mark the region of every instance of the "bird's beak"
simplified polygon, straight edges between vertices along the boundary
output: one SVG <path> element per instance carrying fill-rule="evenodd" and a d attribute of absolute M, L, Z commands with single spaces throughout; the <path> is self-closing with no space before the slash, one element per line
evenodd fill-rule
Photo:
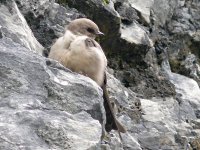
<path fill-rule="evenodd" d="M 98 32 L 97 30 L 96 35 L 104 35 L 104 33 L 99 31 Z"/>

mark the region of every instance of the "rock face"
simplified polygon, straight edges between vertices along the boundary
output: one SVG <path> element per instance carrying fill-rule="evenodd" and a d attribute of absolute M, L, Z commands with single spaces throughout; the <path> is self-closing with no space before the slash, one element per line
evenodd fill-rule
<path fill-rule="evenodd" d="M 101 96 L 102 94 L 98 86 L 85 77 L 69 72 L 60 71 L 47 66 L 46 64 L 46 60 L 37 54 L 5 37 L 0 40 L 1 54 L 1 76 L 0 89 L 1 93 L 0 97 L 1 113 L 1 138 L 0 149 L 46 149 L 50 148 L 61 149 L 69 149 L 67 148 L 77 149 L 81 147 L 86 149 L 96 145 L 98 143 L 101 136 L 101 125 L 97 119 L 102 121 L 103 103 Z M 90 113 L 91 113 L 96 120 L 91 117 Z M 73 90 L 74 87 L 77 90 Z M 77 89 L 75 84 L 77 84 Z"/>
<path fill-rule="evenodd" d="M 41 44 L 37 41 L 29 27 L 26 22 L 26 21 L 20 12 L 16 4 L 14 3 L 10 3 L 8 6 L 2 5 L 1 4 L 0 11 L 3 12 L 0 17 L 0 26 L 1 36 L 5 37 L 12 38 L 13 41 L 18 43 L 31 50 L 36 51 L 41 54 L 42 54 L 43 48 Z"/>
<path fill-rule="evenodd" d="M 200 149 L 200 119 L 200 68 L 199 64 L 200 30 L 199 17 L 200 12 L 199 1 L 177 0 L 153 0 L 149 1 L 139 0 L 66 0 L 31 0 L 12 0 L 10 1 L 0 1 L 0 119 L 0 149 L 11 150 L 15 149 L 46 150 L 50 149 L 89 150 L 104 149 L 109 150 L 181 150 Z M 118 118 L 127 127 L 127 133 L 121 135 L 122 141 L 117 132 L 113 130 L 104 137 L 102 137 L 105 121 L 105 111 L 103 106 L 102 91 L 96 83 L 87 77 L 72 72 L 55 61 L 46 58 L 49 48 L 56 38 L 63 34 L 65 26 L 72 20 L 81 17 L 87 17 L 95 21 L 106 36 L 98 39 L 109 60 L 108 77 L 108 89 L 113 108 Z M 44 48 L 44 56 L 41 55 Z"/>
<path fill-rule="evenodd" d="M 19 8 L 23 14 L 35 36 L 46 49 L 45 48 L 44 55 L 46 56 L 48 55 L 48 51 L 51 46 L 53 38 L 54 40 L 64 34 L 65 25 L 69 23 L 70 21 L 84 16 L 83 14 L 76 12 L 78 11 L 73 8 L 65 7 L 59 5 L 53 1 L 51 0 L 43 0 L 39 1 L 35 0 L 31 1 L 23 0 L 16 0 L 16 4 L 17 3 Z"/>

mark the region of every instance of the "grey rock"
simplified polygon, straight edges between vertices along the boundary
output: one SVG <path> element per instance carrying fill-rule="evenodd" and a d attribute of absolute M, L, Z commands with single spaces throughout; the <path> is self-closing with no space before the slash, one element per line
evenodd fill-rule
<path fill-rule="evenodd" d="M 177 73 L 190 77 L 194 79 L 198 82 L 198 85 L 200 83 L 199 78 L 199 63 L 198 59 L 200 55 L 198 50 L 199 46 L 199 30 L 198 30 L 200 26 L 198 23 L 199 13 L 200 11 L 198 6 L 199 6 L 198 2 L 194 1 L 185 1 L 184 5 L 178 7 L 175 11 L 172 18 L 171 22 L 169 22 L 167 26 L 170 33 L 172 34 L 171 41 L 175 41 L 170 43 L 169 45 L 169 49 L 168 53 L 170 56 L 170 62 L 172 70 Z"/>
<path fill-rule="evenodd" d="M 114 1 L 114 6 L 116 10 L 119 14 L 123 23 L 125 24 L 129 24 L 137 20 L 138 21 L 139 21 L 139 17 L 135 8 L 134 10 L 134 6 L 133 8 L 130 3 L 127 2 L 129 1 L 120 0 L 116 0 L 118 1 Z"/>
<path fill-rule="evenodd" d="M 199 27 L 200 26 L 199 21 L 200 17 L 199 14 L 200 10 L 198 6 L 199 6 L 199 3 L 195 1 L 185 1 L 184 4 L 176 9 L 171 22 L 169 24 L 170 31 L 173 33 L 180 34 L 189 34 L 196 31 Z"/>
<path fill-rule="evenodd" d="M 170 32 L 178 34 L 189 34 L 193 32 L 197 32 L 195 31 L 198 30 L 200 26 L 199 22 L 198 24 L 200 18 L 199 11 L 200 13 L 199 4 L 199 3 L 195 1 L 185 1 L 183 6 L 178 7 L 173 15 L 172 21 L 170 22 L 168 26 L 169 26 Z"/>
<path fill-rule="evenodd" d="M 44 58 L 34 53 L 9 39 L 4 38 L 0 40 L 1 53 L 0 57 L 1 79 L 0 83 L 1 115 L 1 132 L 3 136 L 1 136 L 2 141 L 0 147 L 4 149 L 50 149 L 86 149 L 96 145 L 100 141 L 102 129 L 101 125 L 99 121 L 103 123 L 103 107 L 102 92 L 94 81 L 86 77 L 69 72 L 60 71 L 57 69 L 52 67 L 48 67 Z"/>
<path fill-rule="evenodd" d="M 198 85 L 197 82 L 192 79 L 188 78 L 187 77 L 176 74 L 171 74 L 170 77 L 170 79 L 176 87 L 177 93 L 181 93 L 182 95 L 182 99 L 187 99 L 187 100 L 193 108 L 194 109 L 198 109 L 199 101 L 198 103 L 199 97 L 199 93 L 200 95 L 199 90 L 200 90 Z M 194 118 L 190 116 L 189 118 Z M 183 86 L 186 85 L 188 86 Z"/>
<path fill-rule="evenodd" d="M 182 144 L 174 139 L 175 137 L 175 133 L 189 136 L 186 138 L 188 142 L 190 138 L 194 136 L 190 132 L 193 131 L 191 124 L 189 122 L 196 119 L 194 107 L 195 108 L 197 107 L 192 104 L 191 106 L 192 101 L 196 102 L 197 94 L 193 94 L 189 95 L 185 93 L 189 85 L 197 87 L 192 89 L 196 92 L 198 92 L 197 84 L 194 80 L 192 81 L 188 78 L 183 78 L 179 75 L 171 74 L 170 77 L 171 80 L 175 85 L 177 91 L 181 96 L 181 101 L 177 101 L 177 99 L 171 98 L 165 98 L 164 100 L 160 99 L 149 99 L 151 100 L 143 99 L 141 101 L 141 105 L 144 113 L 142 122 L 142 126 L 136 124 L 135 130 L 138 131 L 137 134 L 138 140 L 141 146 L 141 147 L 149 149 L 184 149 L 184 147 L 187 142 Z M 189 97 L 185 98 L 186 94 Z"/>
<path fill-rule="evenodd" d="M 160 26 L 158 25 L 164 26 L 166 22 L 167 23 L 171 19 L 174 13 L 174 10 L 177 8 L 178 4 L 178 0 L 154 0 L 153 6 L 151 7 L 152 9 L 153 22 L 155 26 Z"/>
<path fill-rule="evenodd" d="M 26 19 L 29 25 L 35 36 L 45 48 L 50 48 L 52 44 L 56 39 L 64 34 L 65 28 L 66 25 L 73 20 L 81 17 L 85 17 L 86 16 L 80 13 L 76 10 L 77 9 L 62 6 L 58 4 L 53 0 L 35 0 L 31 1 L 23 0 L 16 0 L 17 3 L 19 8 Z M 47 56 L 49 51 L 45 51 L 45 56 Z"/>
<path fill-rule="evenodd" d="M 197 30 L 196 32 L 191 35 L 194 37 L 194 41 L 197 42 L 199 42 L 200 40 L 200 30 Z"/>
<path fill-rule="evenodd" d="M 137 96 L 137 94 L 130 90 L 131 89 L 126 88 L 122 85 L 121 85 L 120 81 L 115 78 L 112 75 L 108 74 L 107 73 L 108 79 L 108 89 L 110 98 L 115 104 L 115 110 L 120 120 L 126 124 L 126 116 L 127 116 L 136 122 L 137 122 L 140 120 L 141 116 L 141 105 L 140 100 Z M 128 126 L 127 127 L 128 129 Z"/>
<path fill-rule="evenodd" d="M 174 13 L 174 9 L 178 6 L 178 0 L 166 0 L 168 1 L 162 0 L 164 1 L 156 0 L 152 0 L 148 1 L 144 0 L 137 1 L 139 0 L 129 0 L 123 1 L 119 0 L 115 0 L 114 2 L 115 4 L 119 4 L 119 2 L 124 3 L 122 4 L 127 6 L 123 8 L 134 8 L 139 13 L 137 13 L 140 19 L 139 20 L 135 19 L 136 20 L 145 24 L 149 25 L 153 23 L 156 26 L 160 26 L 158 25 L 164 26 L 167 21 L 169 21 L 173 14 Z M 118 10 L 120 13 L 120 15 L 125 16 L 123 15 L 125 14 Z M 126 7 L 130 5 L 132 7 Z"/>
<path fill-rule="evenodd" d="M 167 26 L 167 31 L 163 32 L 163 30 L 159 31 L 160 32 L 155 35 L 158 36 L 157 40 L 155 43 L 155 47 L 157 52 L 162 53 L 157 55 L 161 56 L 159 55 L 164 55 L 165 59 L 169 59 L 170 66 L 172 71 L 186 76 L 195 79 L 198 83 L 199 84 L 200 83 L 199 79 L 199 75 L 198 71 L 199 63 L 198 58 L 199 60 L 199 50 L 198 50 L 200 45 L 198 39 L 199 31 L 198 31 L 200 26 L 198 22 L 199 22 L 199 3 L 196 1 L 178 1 L 178 6 L 174 9 L 172 17 L 169 17 L 172 19 L 167 21 L 166 28 Z M 195 59 L 192 55 L 194 54 L 196 58 Z M 160 62 L 160 58 L 159 59 Z"/>
<path fill-rule="evenodd" d="M 129 0 L 129 2 L 133 8 L 134 8 L 139 11 L 144 19 L 147 23 L 150 23 L 150 12 L 151 8 L 154 3 L 154 0 L 147 1 L 143 0 L 137 1 L 139 0 Z"/>
<path fill-rule="evenodd" d="M 147 46 L 152 47 L 153 45 L 152 41 L 149 38 L 146 32 L 139 26 L 135 23 L 130 24 L 132 25 L 126 25 L 128 26 L 122 25 L 121 30 L 121 38 L 127 41 L 128 42 L 129 42 L 136 45 L 149 45 Z"/>
<path fill-rule="evenodd" d="M 36 39 L 33 34 L 24 17 L 20 12 L 16 4 L 12 0 L 10 1 L 6 1 L 5 4 L 0 6 L 0 11 L 2 12 L 0 16 L 0 28 L 1 36 L 10 38 L 15 42 L 16 42 L 33 51 L 35 51 L 41 54 L 42 54 L 43 48 L 43 47 Z"/>
<path fill-rule="evenodd" d="M 189 70 L 190 73 L 189 76 L 196 79 L 199 79 L 200 78 L 199 74 L 200 76 L 199 72 L 200 74 L 200 67 L 197 62 L 198 62 L 197 57 L 193 54 L 189 54 L 191 55 L 188 55 L 184 61 L 183 60 L 182 65 L 188 70 Z"/>
<path fill-rule="evenodd" d="M 186 32 L 190 30 L 195 30 L 195 29 L 191 23 L 190 24 L 190 20 L 192 17 L 189 13 L 189 9 L 187 8 L 182 8 L 184 9 L 179 9 L 175 12 L 174 17 L 174 18 L 178 18 L 178 20 L 174 19 L 171 23 L 170 30 L 173 34 L 174 33 Z"/>

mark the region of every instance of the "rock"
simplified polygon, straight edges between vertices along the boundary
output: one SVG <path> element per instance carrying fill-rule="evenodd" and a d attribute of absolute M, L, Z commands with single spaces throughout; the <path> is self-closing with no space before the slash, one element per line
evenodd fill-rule
<path fill-rule="evenodd" d="M 198 21 L 200 18 L 199 11 L 200 13 L 199 4 L 199 3 L 195 1 L 191 2 L 192 1 L 185 1 L 184 5 L 182 7 L 178 7 L 173 15 L 172 21 L 168 24 L 170 29 L 170 32 L 178 34 L 189 34 L 196 31 L 200 26 L 200 23 L 199 25 Z"/>
<path fill-rule="evenodd" d="M 195 38 L 193 38 L 195 42 L 199 42 L 200 40 L 200 30 L 198 30 L 193 34 L 191 35 Z"/>
<path fill-rule="evenodd" d="M 142 17 L 145 21 L 145 22 L 149 24 L 150 22 L 150 12 L 151 8 L 154 3 L 154 0 L 147 1 L 143 0 L 138 1 L 136 0 L 129 0 L 129 2 L 133 8 L 134 8 L 140 12 Z"/>
<path fill-rule="evenodd" d="M 19 8 L 23 14 L 35 36 L 46 49 L 49 49 L 56 38 L 57 38 L 63 35 L 65 30 L 65 26 L 70 22 L 75 19 L 79 18 L 84 17 L 84 15 L 78 12 L 76 9 L 67 7 L 62 7 L 64 6 L 59 5 L 53 1 L 49 0 L 36 0 L 32 1 L 20 0 L 16 0 L 17 3 Z M 44 56 L 48 56 L 49 50 L 44 51 Z"/>
<path fill-rule="evenodd" d="M 102 91 L 96 83 L 87 77 L 74 73 L 55 62 L 45 58 L 12 41 L 12 40 L 6 37 L 2 37 L 0 40 L 0 51 L 1 55 L 0 64 L 0 76 L 2 80 L 0 82 L 1 100 L 2 111 L 1 116 L 2 120 L 1 129 L 3 136 L 1 137 L 4 141 L 0 146 L 3 149 L 11 148 L 12 149 L 36 149 L 46 149 L 50 148 L 57 149 L 97 149 L 101 147 L 100 142 L 103 130 L 101 124 L 103 125 L 105 120 L 105 111 L 103 106 Z M 16 131 L 14 135 L 10 130 Z M 117 138 L 118 144 L 120 144 L 119 138 Z M 34 139 L 34 143 L 31 139 Z"/>
<path fill-rule="evenodd" d="M 200 53 L 198 49 L 199 49 L 200 45 L 200 30 L 196 30 L 198 31 L 193 32 L 193 34 L 191 34 L 192 38 L 191 43 L 189 46 L 191 50 L 192 53 L 197 57 L 197 61 L 194 62 L 199 66 L 199 63 L 198 58 L 200 58 Z M 199 75 L 198 76 L 199 78 Z"/>
<path fill-rule="evenodd" d="M 152 42 L 149 38 L 146 32 L 144 31 L 146 30 L 144 30 L 135 23 L 132 24 L 127 26 L 125 26 L 123 25 L 121 29 L 121 38 L 127 41 L 128 42 L 129 42 L 136 45 L 149 45 L 147 46 L 151 47 L 153 46 Z"/>
<path fill-rule="evenodd" d="M 185 29 L 181 27 L 178 33 L 175 33 L 174 37 L 172 39 L 176 38 L 175 42 L 176 40 L 176 42 L 169 44 L 169 49 L 168 54 L 170 55 L 169 59 L 172 70 L 172 71 L 186 76 L 195 79 L 198 83 L 199 84 L 200 83 L 199 78 L 200 78 L 199 73 L 199 60 L 198 62 L 199 56 L 199 50 L 198 52 L 199 45 L 198 36 L 198 32 L 194 31 L 193 32 L 194 28 L 189 28 Z M 176 35 L 182 33 L 184 35 Z M 178 40 L 177 37 L 181 36 L 180 37 Z"/>
<path fill-rule="evenodd" d="M 182 62 L 182 64 L 185 68 L 186 69 L 187 69 L 189 73 L 188 77 L 189 76 L 196 79 L 197 81 L 200 77 L 199 75 L 200 71 L 200 67 L 197 62 L 198 62 L 198 61 L 195 55 L 194 54 L 190 54 L 186 57 L 185 61 Z"/>
<path fill-rule="evenodd" d="M 144 149 L 183 149 L 187 147 L 190 142 L 188 141 L 194 141 L 195 137 L 200 133 L 193 128 L 191 123 L 195 121 L 198 114 L 199 117 L 199 111 L 198 107 L 199 103 L 197 99 L 199 96 L 199 88 L 196 82 L 193 80 L 183 76 L 169 72 L 168 73 L 168 77 L 175 87 L 177 94 L 176 98 L 170 97 L 161 98 L 143 99 L 139 98 L 141 105 L 142 114 L 137 121 L 134 118 L 138 118 L 135 116 L 132 118 L 127 114 L 127 109 L 125 112 L 123 118 L 126 118 L 124 122 L 128 128 L 128 132 L 130 137 L 134 139 L 134 141 L 129 142 L 125 144 L 124 148 L 137 149 L 143 148 Z M 136 92 L 130 100 L 131 101 L 139 96 Z M 124 139 L 128 139 L 127 134 L 123 134 L 122 136 Z M 129 143 L 136 143 L 134 144 L 139 146 L 134 148 L 134 147 Z M 124 103 L 125 106 L 130 106 L 126 104 L 128 103 Z M 108 83 L 113 86 L 112 82 Z M 195 123 L 197 128 L 198 123 Z M 120 90 L 117 91 L 120 93 Z M 179 138 L 176 136 L 179 135 Z"/>
<path fill-rule="evenodd" d="M 77 113 L 76 115 L 68 115 L 66 118 L 66 112 L 63 116 L 61 114 L 53 111 L 49 113 L 53 114 L 49 117 L 53 120 L 49 121 L 49 119 L 43 121 L 45 122 L 41 124 L 37 130 L 37 135 L 50 145 L 50 147 L 57 149 L 75 149 L 79 150 L 91 148 L 99 142 L 99 140 L 101 133 L 101 127 L 98 121 L 91 118 L 91 116 L 84 112 Z M 61 119 L 55 119 L 57 118 L 59 114 L 61 115 L 59 118 Z"/>
<path fill-rule="evenodd" d="M 196 118 L 195 112 L 198 107 L 199 103 L 197 99 L 199 92 L 200 94 L 198 84 L 193 80 L 177 74 L 171 73 L 169 75 L 170 80 L 175 86 L 177 93 L 180 97 L 176 99 L 172 98 L 158 99 L 153 98 L 148 100 L 146 99 L 141 99 L 141 104 L 144 114 L 142 118 L 143 126 L 135 124 L 135 131 L 139 131 L 137 136 L 141 146 L 144 148 L 155 149 L 184 149 L 190 139 L 195 137 L 192 132 L 198 133 L 192 129 L 190 122 L 197 119 Z M 181 141 L 177 141 L 175 133 L 181 135 Z M 185 142 L 183 142 L 183 135 L 187 135 Z"/>
<path fill-rule="evenodd" d="M 137 96 L 136 93 L 132 92 L 131 90 L 126 88 L 121 85 L 120 81 L 113 77 L 113 75 L 107 74 L 108 80 L 108 90 L 110 99 L 114 105 L 114 109 L 116 114 L 117 114 L 118 119 L 124 125 L 126 129 L 131 130 L 131 128 L 130 124 L 133 122 L 135 122 L 135 123 L 140 121 L 142 113 L 140 100 Z M 117 149 L 121 148 L 122 149 L 126 149 L 141 150 L 140 144 L 138 142 L 136 138 L 135 140 L 135 136 L 132 136 L 128 133 L 124 133 L 126 134 L 121 133 L 122 139 L 122 141 L 117 141 L 120 139 L 118 133 L 115 131 L 111 131 L 110 146 L 111 149 Z"/>
<path fill-rule="evenodd" d="M 100 122 L 103 122 L 102 114 L 104 111 L 103 107 L 102 92 L 94 81 L 86 77 L 68 72 L 61 71 L 51 66 L 49 68 L 46 64 L 45 58 L 38 55 L 7 38 L 0 39 L 0 58 L 0 75 L 1 79 L 0 83 L 1 115 L 1 130 L 3 142 L 1 142 L 0 147 L 4 149 L 10 148 L 13 149 L 36 149 L 34 148 L 43 149 L 53 148 L 58 149 L 86 149 L 96 145 L 100 141 L 102 129 Z"/>
<path fill-rule="evenodd" d="M 200 90 L 198 85 L 197 82 L 192 79 L 188 78 L 187 77 L 176 74 L 171 74 L 170 77 L 171 82 L 175 85 L 177 93 L 181 93 L 182 95 L 182 99 L 188 101 L 195 111 L 198 110 L 199 102 L 198 100 L 200 95 L 198 94 L 200 94 Z M 189 118 L 191 118 L 190 116 Z M 191 112 L 191 109 L 190 110 Z"/>
<path fill-rule="evenodd" d="M 115 79 L 113 75 L 107 74 L 108 80 L 108 86 L 109 96 L 111 100 L 115 103 L 116 107 L 116 113 L 120 113 L 118 114 L 119 118 L 120 116 L 124 123 L 127 121 L 123 120 L 123 112 L 125 111 L 129 117 L 137 122 L 140 120 L 141 116 L 141 104 L 139 99 L 137 96 L 137 94 L 132 91 L 131 90 L 124 87 L 122 85 L 119 80 Z"/>
<path fill-rule="evenodd" d="M 165 25 L 172 17 L 174 13 L 174 10 L 177 8 L 178 4 L 178 0 L 154 0 L 154 2 L 152 8 L 152 14 L 153 24 L 156 26 L 165 26 Z"/>
<path fill-rule="evenodd" d="M 169 24 L 170 32 L 174 33 L 178 33 L 179 34 L 181 32 L 188 32 L 190 30 L 195 30 L 195 29 L 191 23 L 190 22 L 190 18 L 192 18 L 191 14 L 189 14 L 189 9 L 187 8 L 182 8 L 184 9 L 179 9 L 175 12 L 173 17 L 178 19 L 171 20 L 173 21 Z"/>
<path fill-rule="evenodd" d="M 160 37 L 158 39 L 155 43 L 156 50 L 160 49 L 160 53 L 164 48 L 166 50 L 164 51 L 160 54 L 166 56 L 166 54 L 168 55 L 166 59 L 169 59 L 170 66 L 172 71 L 176 73 L 181 74 L 194 79 L 199 83 L 199 77 L 198 73 L 199 61 L 198 62 L 199 56 L 199 42 L 198 38 L 199 32 L 198 30 L 200 26 L 198 23 L 199 13 L 200 12 L 199 7 L 199 3 L 195 1 L 179 1 L 177 7 L 174 9 L 173 14 L 171 20 L 167 21 L 167 22 L 166 26 L 168 31 L 163 33 L 159 33 L 156 35 Z"/>
<path fill-rule="evenodd" d="M 2 12 L 0 16 L 0 28 L 1 36 L 10 38 L 15 42 L 16 42 L 33 51 L 35 51 L 41 54 L 42 54 L 43 48 L 43 46 L 37 41 L 32 32 L 26 21 L 23 16 L 20 12 L 16 4 L 11 0 L 12 1 L 8 1 L 4 3 L 6 4 L 0 6 L 0 11 Z"/>
<path fill-rule="evenodd" d="M 158 25 L 164 26 L 167 21 L 171 18 L 174 12 L 174 10 L 177 6 L 178 4 L 178 0 L 166 0 L 168 1 L 152 0 L 148 1 L 144 0 L 139 0 L 141 1 L 135 0 L 128 0 L 124 1 L 118 0 L 113 0 L 116 5 L 119 5 L 121 2 L 123 8 L 124 6 L 125 10 L 129 8 L 130 11 L 130 8 L 135 8 L 133 9 L 137 10 L 137 16 L 141 19 L 134 19 L 141 23 L 147 25 L 149 25 L 153 23 L 156 26 L 160 26 Z M 124 14 L 123 12 L 118 10 L 120 13 L 120 15 L 124 16 Z M 131 6 L 132 7 L 127 7 L 127 6 Z M 134 14 L 130 14 L 130 16 L 132 15 Z"/>
<path fill-rule="evenodd" d="M 119 0 L 117 1 L 113 1 L 114 3 L 114 7 L 119 14 L 122 21 L 122 23 L 126 24 L 130 24 L 135 21 L 135 20 L 140 21 L 138 15 L 137 11 L 131 6 L 131 4 L 126 1 Z"/>

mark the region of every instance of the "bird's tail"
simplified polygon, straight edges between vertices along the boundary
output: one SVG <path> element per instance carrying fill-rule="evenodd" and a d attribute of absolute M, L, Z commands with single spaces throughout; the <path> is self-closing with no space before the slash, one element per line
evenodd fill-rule
<path fill-rule="evenodd" d="M 117 130 L 119 131 L 117 132 L 125 133 L 126 131 L 125 127 L 121 124 L 123 123 L 120 123 L 116 117 L 114 112 L 113 109 L 112 105 L 109 98 L 107 88 L 106 89 L 107 81 L 106 75 L 105 73 L 104 84 L 102 86 L 103 93 L 104 105 L 106 112 L 106 123 L 105 128 L 107 132 L 110 132 L 112 129 Z"/>

